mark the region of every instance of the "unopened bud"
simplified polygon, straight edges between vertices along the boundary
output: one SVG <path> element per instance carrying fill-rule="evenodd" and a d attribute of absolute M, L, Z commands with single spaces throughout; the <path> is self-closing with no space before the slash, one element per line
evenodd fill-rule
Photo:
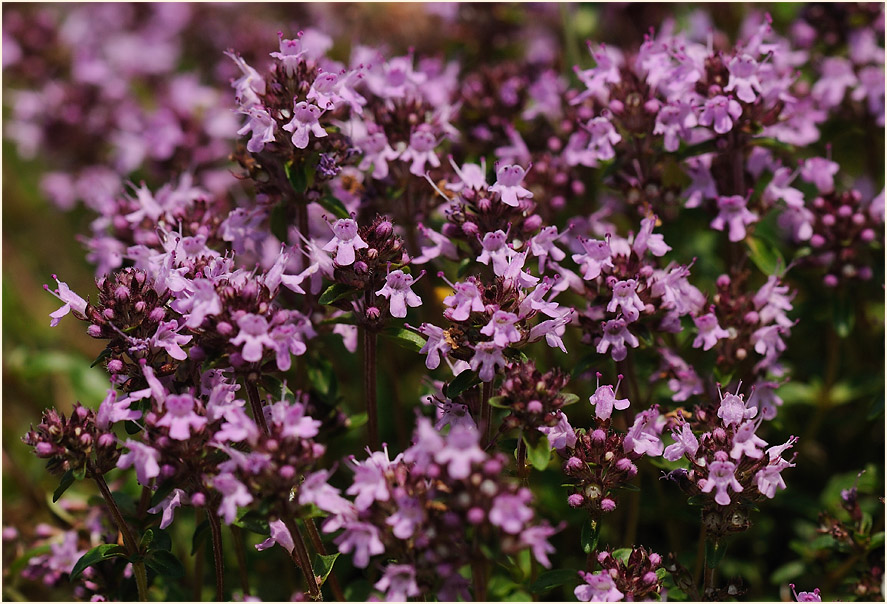
<path fill-rule="evenodd" d="M 597 429 L 592 432 L 591 436 L 591 440 L 592 444 L 598 446 L 603 445 L 606 440 L 606 433 L 601 429 Z"/>
<path fill-rule="evenodd" d="M 196 492 L 191 497 L 191 505 L 196 507 L 200 507 L 204 505 L 206 501 L 206 498 L 204 494 L 200 492 Z"/>
<path fill-rule="evenodd" d="M 150 321 L 155 322 L 159 322 L 163 320 L 166 316 L 166 312 L 164 308 L 158 306 L 158 307 L 153 308 L 148 317 Z"/>
<path fill-rule="evenodd" d="M 572 471 L 577 471 L 583 469 L 585 465 L 582 460 L 572 455 L 567 461 L 565 465 L 565 470 Z"/>
<path fill-rule="evenodd" d="M 540 215 L 536 214 L 533 214 L 526 219 L 523 224 L 523 231 L 528 233 L 533 232 L 540 228 L 542 225 L 543 221 Z"/>
<path fill-rule="evenodd" d="M 362 261 L 357 261 L 353 264 L 353 268 L 356 273 L 362 275 L 368 273 L 368 266 L 366 262 Z"/>
<path fill-rule="evenodd" d="M 543 412 L 544 408 L 541 402 L 537 400 L 531 400 L 527 405 L 527 412 L 534 414 L 538 414 Z"/>
<path fill-rule="evenodd" d="M 567 501 L 569 506 L 573 508 L 577 508 L 581 507 L 584 503 L 584 497 L 579 493 L 569 495 Z"/>
<path fill-rule="evenodd" d="M 613 511 L 616 507 L 616 502 L 612 499 L 608 497 L 603 499 L 600 504 L 601 510 L 607 512 Z"/>
<path fill-rule="evenodd" d="M 123 362 L 118 359 L 113 359 L 108 362 L 107 367 L 108 371 L 113 374 L 121 372 L 124 368 Z"/>
<path fill-rule="evenodd" d="M 374 306 L 366 308 L 365 314 L 366 318 L 370 320 L 378 320 L 381 314 L 380 309 Z"/>

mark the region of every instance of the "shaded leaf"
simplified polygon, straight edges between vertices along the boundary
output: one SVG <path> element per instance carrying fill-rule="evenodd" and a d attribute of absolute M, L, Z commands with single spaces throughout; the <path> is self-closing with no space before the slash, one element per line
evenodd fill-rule
<path fill-rule="evenodd" d="M 70 470 L 68 470 L 63 475 L 58 486 L 54 492 L 52 499 L 53 503 L 57 502 L 63 494 L 75 481 L 74 473 Z"/>
<path fill-rule="evenodd" d="M 184 576 L 184 568 L 180 560 L 173 554 L 169 551 L 163 550 L 151 551 L 147 557 L 146 555 L 145 562 L 146 566 L 165 578 L 174 579 L 180 578 Z"/>
<path fill-rule="evenodd" d="M 350 214 L 340 200 L 329 195 L 325 195 L 315 201 L 329 212 L 338 218 L 350 218 Z"/>
<path fill-rule="evenodd" d="M 338 552 L 334 554 L 326 555 L 315 554 L 313 566 L 313 569 L 315 576 L 319 577 L 319 585 L 323 585 L 332 571 L 334 563 L 340 554 Z"/>
<path fill-rule="evenodd" d="M 242 514 L 234 523 L 236 526 L 261 535 L 266 536 L 271 532 L 267 518 L 256 510 L 249 510 Z"/>
<path fill-rule="evenodd" d="M 382 335 L 393 340 L 402 347 L 418 353 L 427 341 L 420 334 L 408 329 L 397 327 L 391 327 L 382 331 Z"/>
<path fill-rule="evenodd" d="M 583 524 L 580 535 L 581 544 L 583 552 L 587 555 L 596 550 L 599 538 L 600 530 L 600 524 L 589 517 Z"/>
<path fill-rule="evenodd" d="M 102 561 L 117 557 L 127 557 L 127 550 L 122 546 L 115 544 L 103 544 L 91 549 L 79 559 L 72 569 L 70 577 L 71 581 L 75 580 L 82 574 L 85 569 L 94 565 Z"/>
<path fill-rule="evenodd" d="M 534 446 L 524 436 L 524 441 L 527 448 L 527 457 L 534 468 L 541 471 L 547 468 L 550 458 L 551 448 L 548 440 L 546 436 L 542 434 Z"/>
<path fill-rule="evenodd" d="M 578 395 L 570 393 L 560 393 L 563 400 L 562 406 L 566 406 L 574 404 L 580 400 Z"/>
<path fill-rule="evenodd" d="M 749 250 L 749 257 L 760 270 L 766 275 L 772 275 L 778 273 L 781 269 L 785 267 L 785 261 L 780 251 L 776 246 L 762 238 L 753 236 L 746 238 L 746 243 Z"/>
<path fill-rule="evenodd" d="M 106 348 L 102 350 L 90 366 L 90 369 L 94 367 L 105 359 L 111 355 L 111 349 L 106 347 Z"/>
<path fill-rule="evenodd" d="M 209 524 L 208 520 L 204 520 L 196 527 L 192 539 L 192 543 L 191 556 L 194 556 L 203 543 L 205 542 L 209 533 Z"/>
<path fill-rule="evenodd" d="M 331 304 L 341 299 L 353 296 L 359 292 L 359 290 L 344 284 L 336 283 L 331 285 L 323 292 L 318 300 L 320 304 L 326 305 Z"/>
<path fill-rule="evenodd" d="M 477 374 L 469 370 L 464 370 L 450 382 L 445 387 L 444 393 L 447 398 L 453 399 L 462 393 L 470 387 L 480 382 Z"/>
<path fill-rule="evenodd" d="M 531 592 L 536 593 L 540 593 L 559 586 L 574 582 L 578 583 L 579 576 L 577 571 L 568 569 L 556 569 L 543 572 L 530 588 Z"/>
<path fill-rule="evenodd" d="M 293 166 L 293 162 L 287 162 L 284 167 L 287 178 L 294 191 L 298 193 L 305 193 L 308 187 L 308 180 L 307 167 L 305 163 L 301 163 L 297 166 Z"/>
<path fill-rule="evenodd" d="M 164 530 L 153 528 L 147 530 L 141 539 L 140 550 L 145 551 L 171 551 L 172 546 L 172 542 L 168 533 Z"/>

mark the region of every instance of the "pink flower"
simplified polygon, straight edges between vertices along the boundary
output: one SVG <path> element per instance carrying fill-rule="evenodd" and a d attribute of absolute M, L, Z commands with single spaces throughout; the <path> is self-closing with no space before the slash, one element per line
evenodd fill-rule
<path fill-rule="evenodd" d="M 175 321 L 161 321 L 158 326 L 157 330 L 150 340 L 151 347 L 162 348 L 174 359 L 179 360 L 185 360 L 188 355 L 181 347 L 182 344 L 186 344 L 192 340 L 192 336 L 178 334 L 179 327 Z"/>
<path fill-rule="evenodd" d="M 728 492 L 728 488 L 732 489 L 735 493 L 742 492 L 743 488 L 734 475 L 736 466 L 733 462 L 725 461 L 712 461 L 709 466 L 709 471 L 708 478 L 700 480 L 698 484 L 702 493 L 709 493 L 714 489 L 716 490 L 715 501 L 720 505 L 726 506 L 730 504 L 731 502 Z"/>
<path fill-rule="evenodd" d="M 484 462 L 488 458 L 478 445 L 480 435 L 477 429 L 463 425 L 453 426 L 446 438 L 445 446 L 434 453 L 434 459 L 439 464 L 447 466 L 447 471 L 450 477 L 457 480 L 467 479 L 471 472 L 472 464 Z"/>
<path fill-rule="evenodd" d="M 248 313 L 238 318 L 239 334 L 229 342 L 235 346 L 243 345 L 241 354 L 246 362 L 261 362 L 264 347 L 273 351 L 277 345 L 268 333 L 269 325 L 264 316 Z"/>
<path fill-rule="evenodd" d="M 615 157 L 615 151 L 613 146 L 622 140 L 622 136 L 618 134 L 610 121 L 604 117 L 597 117 L 590 120 L 586 127 L 590 137 L 588 148 L 591 152 L 595 160 L 602 160 L 606 161 Z"/>
<path fill-rule="evenodd" d="M 745 420 L 750 419 L 755 417 L 757 413 L 757 407 L 747 407 L 742 395 L 735 395 L 728 392 L 722 398 L 716 415 L 723 420 L 725 428 L 734 425 L 738 426 Z"/>
<path fill-rule="evenodd" d="M 263 542 L 255 546 L 257 550 L 262 551 L 271 547 L 276 544 L 286 549 L 289 553 L 293 552 L 295 546 L 291 535 L 284 522 L 278 519 L 269 522 L 270 533 L 270 537 Z"/>
<path fill-rule="evenodd" d="M 276 140 L 275 134 L 277 127 L 277 123 L 265 109 L 259 106 L 251 106 L 245 113 L 248 118 L 243 127 L 237 131 L 237 136 L 243 136 L 249 133 L 252 133 L 251 137 L 247 144 L 247 150 L 252 153 L 257 153 L 263 150 L 265 144 Z"/>
<path fill-rule="evenodd" d="M 492 337 L 496 346 L 503 348 L 512 343 L 520 342 L 522 336 L 519 330 L 515 327 L 518 317 L 513 313 L 500 310 L 496 310 L 493 314 L 489 322 L 481 330 L 481 334 Z"/>
<path fill-rule="evenodd" d="M 675 443 L 665 448 L 663 455 L 666 460 L 671 461 L 676 461 L 688 453 L 691 458 L 695 456 L 699 446 L 698 441 L 688 423 L 683 423 L 680 432 L 674 430 L 672 433 Z"/>
<path fill-rule="evenodd" d="M 615 392 L 612 385 L 605 385 L 603 386 L 598 386 L 594 394 L 590 396 L 589 401 L 595 409 L 596 416 L 601 420 L 605 420 L 610 418 L 614 408 L 618 410 L 623 410 L 628 408 L 630 404 L 629 399 L 616 399 Z"/>
<path fill-rule="evenodd" d="M 121 469 L 126 469 L 135 465 L 138 482 L 145 487 L 150 483 L 151 479 L 160 475 L 160 469 L 159 465 L 160 453 L 150 446 L 128 438 L 123 445 L 130 450 L 119 457 L 117 467 Z"/>
<path fill-rule="evenodd" d="M 756 60 L 747 54 L 739 56 L 735 56 L 728 62 L 729 79 L 728 83 L 724 90 L 726 92 L 736 91 L 736 97 L 747 103 L 753 103 L 756 98 L 756 93 L 762 93 L 761 84 L 757 76 L 758 64 Z"/>
<path fill-rule="evenodd" d="M 192 430 L 202 429 L 207 423 L 207 419 L 194 412 L 195 400 L 190 394 L 181 395 L 168 395 L 164 404 L 166 412 L 156 423 L 157 426 L 163 426 L 168 428 L 170 438 L 181 441 L 188 440 L 192 434 Z"/>
<path fill-rule="evenodd" d="M 735 100 L 722 95 L 718 95 L 706 101 L 699 119 L 699 123 L 704 126 L 712 126 L 716 133 L 720 134 L 724 134 L 730 131 L 733 126 L 733 122 L 741 116 L 742 112 L 740 104 Z"/>
<path fill-rule="evenodd" d="M 370 123 L 368 127 L 368 135 L 364 138 L 356 141 L 356 146 L 365 154 L 357 168 L 364 171 L 373 166 L 372 178 L 383 179 L 387 177 L 389 172 L 388 162 L 397 159 L 400 154 L 390 146 L 386 134 L 380 126 Z"/>
<path fill-rule="evenodd" d="M 502 354 L 502 349 L 493 342 L 488 341 L 479 343 L 474 347 L 475 353 L 469 362 L 472 371 L 479 371 L 479 376 L 482 381 L 489 382 L 493 379 L 496 366 L 503 367 L 507 364 Z"/>
<path fill-rule="evenodd" d="M 162 512 L 162 516 L 160 526 L 161 530 L 166 529 L 172 522 L 174 518 L 175 508 L 182 506 L 182 498 L 187 496 L 183 489 L 175 488 L 166 498 L 157 505 L 148 509 L 148 513 L 156 514 Z"/>
<path fill-rule="evenodd" d="M 415 570 L 412 565 L 406 564 L 389 564 L 385 569 L 383 576 L 374 586 L 377 589 L 384 592 L 386 601 L 393 602 L 406 602 L 408 599 L 419 595 L 420 591 L 416 581 L 416 577 Z"/>
<path fill-rule="evenodd" d="M 613 285 L 613 296 L 607 307 L 608 312 L 616 312 L 621 308 L 622 315 L 628 323 L 636 321 L 639 317 L 640 312 L 644 310 L 645 306 L 637 294 L 636 290 L 638 283 L 635 279 L 629 279 L 615 282 Z"/>
<path fill-rule="evenodd" d="M 722 232 L 727 225 L 729 230 L 728 237 L 730 241 L 735 242 L 743 240 L 746 236 L 746 226 L 758 221 L 758 215 L 746 209 L 748 199 L 736 194 L 732 196 L 719 196 L 717 201 L 719 212 L 718 216 L 710 222 L 710 227 Z"/>
<path fill-rule="evenodd" d="M 756 435 L 755 431 L 760 424 L 760 419 L 757 423 L 749 419 L 737 429 L 733 441 L 733 446 L 731 450 L 730 457 L 735 460 L 739 461 L 744 456 L 754 459 L 760 459 L 764 454 L 763 450 L 758 447 L 765 447 L 767 443 Z"/>
<path fill-rule="evenodd" d="M 293 117 L 291 121 L 282 127 L 283 129 L 292 132 L 292 142 L 295 147 L 300 149 L 304 149 L 308 146 L 309 138 L 309 134 L 313 134 L 317 138 L 322 138 L 327 136 L 327 132 L 319 123 L 319 117 L 323 114 L 323 110 L 315 105 L 302 101 L 295 104 L 293 111 Z"/>
<path fill-rule="evenodd" d="M 603 324 L 603 337 L 597 342 L 596 351 L 601 354 L 606 354 L 612 347 L 611 356 L 616 361 L 620 361 L 625 359 L 627 355 L 627 351 L 626 344 L 634 348 L 639 347 L 639 341 L 626 327 L 627 323 L 624 319 L 620 318 L 607 321 Z"/>
<path fill-rule="evenodd" d="M 520 165 L 503 165 L 497 169 L 497 180 L 495 184 L 489 187 L 489 191 L 498 193 L 502 202 L 513 207 L 518 207 L 521 199 L 529 199 L 533 197 L 533 193 L 521 185 L 526 172 Z"/>
<path fill-rule="evenodd" d="M 587 602 L 592 601 L 615 602 L 623 599 L 624 594 L 617 589 L 611 577 L 605 571 L 599 571 L 596 573 L 588 573 L 583 571 L 579 571 L 579 575 L 586 583 L 578 586 L 574 589 L 574 594 L 579 601 Z"/>
<path fill-rule="evenodd" d="M 485 308 L 480 292 L 473 277 L 469 277 L 467 281 L 453 284 L 454 294 L 444 298 L 443 304 L 451 308 L 448 318 L 454 321 L 465 321 L 469 316 L 470 312 L 484 312 Z"/>
<path fill-rule="evenodd" d="M 614 266 L 611 258 L 612 252 L 608 241 L 604 240 L 588 239 L 580 239 L 580 242 L 586 252 L 583 254 L 573 254 L 572 259 L 579 265 L 582 272 L 582 278 L 587 281 L 595 279 L 601 275 L 603 269 L 613 269 Z"/>
<path fill-rule="evenodd" d="M 705 351 L 709 350 L 714 347 L 718 340 L 730 337 L 729 332 L 719 326 L 716 315 L 712 311 L 707 314 L 693 318 L 695 324 L 699 332 L 691 345 L 695 348 L 702 346 Z"/>
<path fill-rule="evenodd" d="M 425 165 L 429 162 L 435 168 L 440 166 L 440 161 L 434 150 L 438 142 L 435 136 L 431 125 L 427 124 L 420 124 L 411 133 L 409 145 L 402 153 L 399 158 L 403 161 L 412 161 L 409 172 L 416 176 L 423 176 L 426 170 Z"/>
<path fill-rule="evenodd" d="M 50 326 L 55 327 L 60 321 L 62 317 L 66 315 L 73 309 L 76 315 L 84 317 L 86 314 L 87 302 L 70 290 L 66 283 L 59 281 L 56 275 L 51 275 L 57 282 L 59 287 L 54 291 L 50 290 L 48 285 L 44 285 L 44 289 L 58 298 L 64 303 L 62 307 L 50 314 L 52 318 Z"/>
<path fill-rule="evenodd" d="M 339 551 L 347 554 L 353 552 L 353 565 L 360 568 L 367 568 L 371 556 L 384 553 L 385 547 L 381 540 L 379 531 L 374 525 L 364 522 L 355 521 L 347 524 L 344 532 L 335 539 L 335 543 L 339 546 Z"/>
<path fill-rule="evenodd" d="M 253 500 L 246 487 L 240 482 L 230 473 L 222 473 L 212 479 L 213 487 L 222 495 L 222 499 L 218 509 L 219 516 L 229 525 L 233 523 L 237 516 L 237 506 L 248 506 Z"/>
<path fill-rule="evenodd" d="M 355 257 L 355 250 L 367 248 L 368 244 L 358 235 L 358 225 L 354 219 L 338 219 L 331 227 L 335 237 L 327 243 L 322 249 L 324 251 L 336 253 L 335 262 L 340 266 L 348 266 L 354 263 Z"/>
<path fill-rule="evenodd" d="M 523 488 L 516 495 L 506 494 L 501 494 L 496 497 L 489 513 L 489 520 L 494 526 L 498 526 L 507 533 L 516 535 L 524 531 L 524 525 L 532 519 L 534 514 L 531 508 L 526 505 L 532 499 L 529 489 Z"/>
<path fill-rule="evenodd" d="M 416 307 L 421 306 L 422 302 L 420 298 L 410 289 L 415 280 L 411 275 L 405 273 L 401 270 L 390 271 L 386 278 L 386 284 L 376 294 L 388 298 L 391 315 L 396 318 L 402 318 L 406 317 L 407 311 L 407 306 L 412 307 Z"/>

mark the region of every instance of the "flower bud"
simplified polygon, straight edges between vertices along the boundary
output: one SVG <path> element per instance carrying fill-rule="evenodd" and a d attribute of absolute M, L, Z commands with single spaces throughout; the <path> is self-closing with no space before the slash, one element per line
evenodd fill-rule
<path fill-rule="evenodd" d="M 189 350 L 189 357 L 196 362 L 200 362 L 206 359 L 206 354 L 202 347 L 194 345 Z"/>
<path fill-rule="evenodd" d="M 832 226 L 836 223 L 836 219 L 834 215 L 832 214 L 826 214 L 822 216 L 821 220 L 824 225 L 828 226 Z"/>
<path fill-rule="evenodd" d="M 165 317 L 166 313 L 165 309 L 161 307 L 156 307 L 149 313 L 148 319 L 153 322 L 158 322 L 162 321 Z"/>
<path fill-rule="evenodd" d="M 584 497 L 580 494 L 576 493 L 568 496 L 567 500 L 568 504 L 571 508 L 577 508 L 581 507 L 584 503 Z"/>
<path fill-rule="evenodd" d="M 601 498 L 602 494 L 601 488 L 595 484 L 590 484 L 585 488 L 584 493 L 587 498 L 592 501 L 596 501 Z"/>
<path fill-rule="evenodd" d="M 122 301 L 128 299 L 130 295 L 129 288 L 121 284 L 122 285 L 118 285 L 114 292 L 114 297 L 118 300 Z"/>
<path fill-rule="evenodd" d="M 37 443 L 35 447 L 35 451 L 38 457 L 49 457 L 55 454 L 56 448 L 52 443 L 42 441 Z"/>
<path fill-rule="evenodd" d="M 837 213 L 839 217 L 845 218 L 850 217 L 853 213 L 853 208 L 847 205 L 843 205 L 838 208 Z"/>
<path fill-rule="evenodd" d="M 527 412 L 534 414 L 539 414 L 543 412 L 544 408 L 541 402 L 537 400 L 531 400 L 527 405 Z"/>
<path fill-rule="evenodd" d="M 539 229 L 542 225 L 543 221 L 541 217 L 537 214 L 533 214 L 525 220 L 522 228 L 524 232 L 530 233 L 535 231 Z"/>
<path fill-rule="evenodd" d="M 112 359 L 107 363 L 107 368 L 110 373 L 118 373 L 124 370 L 124 366 L 123 362 L 118 359 Z"/>
<path fill-rule="evenodd" d="M 356 261 L 353 265 L 354 272 L 360 275 L 366 274 L 368 271 L 368 266 L 366 262 L 362 261 Z"/>
<path fill-rule="evenodd" d="M 220 321 L 216 326 L 216 330 L 220 335 L 225 336 L 232 334 L 233 330 L 233 326 L 229 323 L 225 321 Z"/>
<path fill-rule="evenodd" d="M 146 301 L 140 300 L 134 304 L 134 308 L 138 313 L 144 312 L 147 307 Z"/>
<path fill-rule="evenodd" d="M 717 279 L 716 283 L 717 287 L 721 289 L 725 289 L 730 286 L 731 280 L 729 276 L 725 274 L 721 274 Z"/>
<path fill-rule="evenodd" d="M 584 468 L 585 465 L 583 461 L 576 457 L 572 455 L 567 461 L 565 465 L 565 471 L 578 471 Z"/>
<path fill-rule="evenodd" d="M 598 446 L 603 445 L 606 440 L 606 433 L 601 429 L 597 429 L 592 432 L 591 437 L 591 441 L 593 445 Z"/>
<path fill-rule="evenodd" d="M 866 220 L 865 216 L 861 213 L 857 213 L 852 216 L 851 221 L 852 219 L 853 224 L 860 226 L 864 224 Z"/>
<path fill-rule="evenodd" d="M 377 259 L 379 255 L 379 251 L 375 248 L 368 248 L 366 252 L 367 257 L 369 260 L 373 260 Z"/>
<path fill-rule="evenodd" d="M 745 322 L 752 325 L 758 323 L 760 319 L 759 314 L 755 311 L 750 311 L 744 315 L 744 320 Z"/>
<path fill-rule="evenodd" d="M 650 585 L 654 584 L 659 580 L 655 572 L 650 571 L 645 574 L 642 579 L 643 582 Z"/>
<path fill-rule="evenodd" d="M 280 477 L 286 480 L 292 479 L 295 474 L 295 470 L 291 465 L 286 465 L 279 468 L 279 473 Z"/>
<path fill-rule="evenodd" d="M 378 307 L 372 306 L 366 309 L 365 314 L 366 318 L 374 321 L 380 318 L 381 313 Z"/>
<path fill-rule="evenodd" d="M 726 440 L 726 433 L 724 429 L 720 427 L 718 427 L 713 430 L 713 437 L 716 442 L 720 443 L 724 443 Z"/>
<path fill-rule="evenodd" d="M 865 242 L 870 242 L 874 240 L 876 236 L 875 230 L 868 228 L 863 230 L 860 234 L 860 238 Z"/>
<path fill-rule="evenodd" d="M 469 237 L 475 237 L 479 233 L 479 229 L 476 223 L 472 222 L 466 222 L 462 224 L 462 229 L 463 233 Z"/>
<path fill-rule="evenodd" d="M 617 99 L 612 99 L 609 104 L 609 108 L 612 113 L 617 115 L 621 114 L 624 110 L 624 105 L 621 101 Z"/>
<path fill-rule="evenodd" d="M 102 315 L 105 319 L 112 320 L 115 316 L 114 310 L 110 308 L 106 308 L 102 311 Z"/>
<path fill-rule="evenodd" d="M 502 465 L 501 460 L 497 459 L 489 459 L 484 463 L 483 470 L 485 474 L 493 476 L 498 475 L 502 469 Z"/>
<path fill-rule="evenodd" d="M 834 275 L 828 274 L 823 277 L 823 284 L 827 287 L 832 288 L 837 287 L 838 283 L 838 278 Z"/>
<path fill-rule="evenodd" d="M 483 509 L 478 507 L 473 507 L 468 511 L 467 516 L 469 523 L 476 525 L 482 523 L 485 518 L 485 513 Z"/>
<path fill-rule="evenodd" d="M 812 247 L 817 248 L 822 247 L 826 242 L 825 238 L 819 234 L 813 234 L 810 239 L 810 243 Z"/>
<path fill-rule="evenodd" d="M 380 238 L 383 239 L 390 237 L 393 232 L 393 226 L 391 222 L 387 220 L 383 220 L 376 226 L 375 231 L 375 235 Z"/>
<path fill-rule="evenodd" d="M 601 501 L 600 506 L 602 511 L 607 512 L 613 511 L 616 507 L 616 503 L 612 498 L 607 497 Z"/>
<path fill-rule="evenodd" d="M 117 439 L 113 433 L 104 433 L 99 436 L 98 441 L 98 447 L 104 449 L 115 447 Z"/>
<path fill-rule="evenodd" d="M 195 492 L 191 497 L 191 505 L 197 507 L 203 506 L 206 502 L 206 498 L 204 494 L 200 492 Z"/>

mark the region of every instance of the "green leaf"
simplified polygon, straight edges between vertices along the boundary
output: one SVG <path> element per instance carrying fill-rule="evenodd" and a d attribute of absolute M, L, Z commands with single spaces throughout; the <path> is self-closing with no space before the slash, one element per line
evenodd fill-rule
<path fill-rule="evenodd" d="M 632 548 L 620 548 L 612 552 L 613 557 L 623 562 L 623 563 L 627 563 L 628 560 L 632 551 Z"/>
<path fill-rule="evenodd" d="M 841 295 L 834 301 L 833 308 L 833 319 L 835 328 L 838 335 L 842 339 L 848 337 L 853 330 L 855 323 L 855 310 L 847 295 Z"/>
<path fill-rule="evenodd" d="M 753 236 L 745 238 L 749 251 L 749 257 L 760 270 L 766 275 L 771 275 L 776 274 L 786 266 L 783 256 L 776 246 L 762 238 Z"/>
<path fill-rule="evenodd" d="M 477 374 L 469 370 L 463 370 L 462 372 L 446 385 L 444 393 L 447 398 L 454 399 L 470 387 L 480 382 Z"/>
<path fill-rule="evenodd" d="M 504 396 L 492 396 L 488 401 L 491 407 L 505 409 L 510 409 L 510 405 L 509 405 L 502 401 L 506 400 Z"/>
<path fill-rule="evenodd" d="M 82 574 L 85 569 L 94 565 L 102 561 L 117 557 L 127 557 L 127 550 L 122 546 L 115 544 L 103 544 L 91 549 L 79 559 L 73 568 L 70 577 L 71 581 L 75 580 Z"/>
<path fill-rule="evenodd" d="M 693 145 L 686 146 L 681 144 L 681 147 L 673 156 L 681 160 L 700 155 L 717 151 L 717 138 Z"/>
<path fill-rule="evenodd" d="M 338 218 L 350 218 L 350 214 L 340 200 L 330 195 L 326 195 L 316 200 L 316 202 L 329 212 Z"/>
<path fill-rule="evenodd" d="M 318 300 L 320 304 L 326 305 L 331 304 L 341 299 L 353 296 L 360 291 L 346 284 L 336 283 L 331 285 L 323 292 Z"/>
<path fill-rule="evenodd" d="M 366 412 L 362 412 L 349 417 L 348 420 L 348 427 L 351 429 L 358 429 L 365 425 L 368 421 L 368 415 Z"/>
<path fill-rule="evenodd" d="M 58 501 L 66 490 L 76 481 L 72 470 L 68 470 L 62 475 L 59 485 L 54 492 L 52 500 L 54 503 Z"/>
<path fill-rule="evenodd" d="M 306 164 L 302 162 L 298 166 L 294 166 L 292 162 L 287 162 L 284 167 L 287 178 L 291 186 L 296 193 L 306 193 L 308 186 L 308 177 Z"/>
<path fill-rule="evenodd" d="M 883 549 L 885 541 L 885 533 L 882 531 L 873 535 L 870 542 L 868 546 L 868 550 L 872 551 L 876 549 Z"/>
<path fill-rule="evenodd" d="M 577 571 L 568 569 L 556 569 L 543 572 L 539 575 L 538 579 L 534 582 L 530 588 L 531 592 L 536 593 L 540 593 L 559 586 L 567 584 L 574 581 L 578 583 L 578 575 Z"/>
<path fill-rule="evenodd" d="M 271 208 L 269 222 L 271 233 L 279 240 L 283 242 L 288 241 L 288 234 L 289 220 L 286 201 L 282 201 Z"/>
<path fill-rule="evenodd" d="M 261 535 L 268 536 L 270 529 L 267 518 L 255 510 L 249 510 L 239 516 L 234 524 L 239 527 Z"/>
<path fill-rule="evenodd" d="M 146 567 L 150 568 L 162 576 L 169 579 L 177 579 L 184 576 L 184 568 L 181 562 L 175 555 L 168 551 L 164 550 L 151 551 L 145 560 Z"/>
<path fill-rule="evenodd" d="M 111 349 L 107 347 L 103 349 L 90 366 L 90 369 L 94 367 L 105 359 L 111 355 Z"/>
<path fill-rule="evenodd" d="M 639 492 L 641 489 L 637 486 L 631 483 L 625 483 L 617 487 L 623 490 L 630 491 Z"/>
<path fill-rule="evenodd" d="M 551 450 L 549 442 L 545 435 L 541 435 L 534 447 L 525 436 L 523 438 L 527 448 L 527 455 L 528 459 L 534 468 L 541 471 L 546 469 L 549 463 Z"/>
<path fill-rule="evenodd" d="M 126 420 L 124 424 L 124 429 L 128 435 L 134 435 L 140 432 L 143 429 L 137 423 L 130 420 Z"/>
<path fill-rule="evenodd" d="M 507 602 L 527 602 L 531 601 L 531 595 L 524 591 L 519 589 L 507 595 L 503 600 Z"/>
<path fill-rule="evenodd" d="M 770 581 L 774 584 L 784 584 L 801 576 L 805 570 L 805 565 L 803 561 L 799 560 L 794 560 L 783 565 L 778 568 L 771 574 Z"/>
<path fill-rule="evenodd" d="M 402 347 L 415 352 L 419 352 L 426 343 L 426 340 L 419 334 L 411 330 L 398 327 L 391 327 L 382 331 L 382 335 L 393 340 Z"/>
<path fill-rule="evenodd" d="M 582 550 L 587 555 L 596 550 L 600 533 L 600 524 L 596 521 L 589 517 L 585 521 L 582 526 L 580 537 Z"/>
<path fill-rule="evenodd" d="M 192 539 L 192 543 L 191 556 L 194 556 L 200 547 L 206 540 L 209 533 L 209 524 L 208 520 L 204 520 L 196 527 Z"/>
<path fill-rule="evenodd" d="M 570 393 L 561 393 L 562 400 L 563 398 L 562 406 L 566 406 L 574 404 L 580 400 L 578 395 Z"/>
<path fill-rule="evenodd" d="M 139 547 L 140 551 L 171 551 L 172 546 L 172 542 L 168 533 L 164 530 L 153 528 L 147 530 L 142 537 Z"/>
<path fill-rule="evenodd" d="M 719 565 L 724 556 L 726 550 L 726 546 L 723 542 L 719 543 L 712 542 L 711 540 L 707 540 L 705 547 L 705 555 L 706 565 L 710 568 L 716 569 Z"/>
<path fill-rule="evenodd" d="M 473 258 L 464 258 L 460 263 L 457 269 L 457 278 L 462 279 L 473 266 Z"/>
<path fill-rule="evenodd" d="M 314 574 L 320 578 L 320 585 L 324 584 L 331 572 L 334 564 L 340 553 L 326 555 L 315 554 L 313 566 Z"/>

